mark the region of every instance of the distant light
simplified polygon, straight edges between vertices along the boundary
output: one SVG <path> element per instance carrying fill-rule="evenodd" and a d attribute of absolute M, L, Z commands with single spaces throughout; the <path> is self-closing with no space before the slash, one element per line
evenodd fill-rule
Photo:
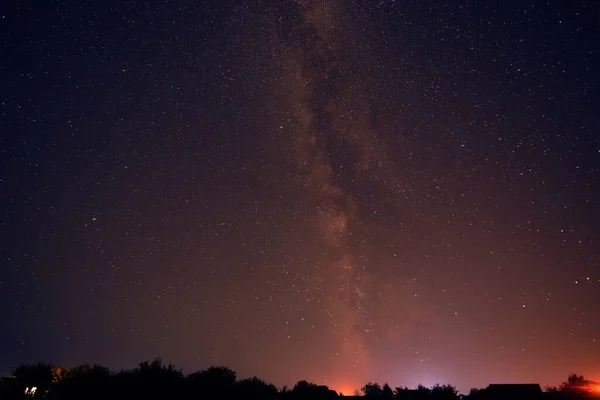
<path fill-rule="evenodd" d="M 37 389 L 37 387 L 30 387 L 32 388 L 26 387 L 25 390 L 25 394 L 27 394 L 33 396 L 34 396 Z"/>
<path fill-rule="evenodd" d="M 600 384 L 598 383 L 589 383 L 589 384 L 585 386 L 585 389 L 590 392 L 593 393 L 600 394 Z"/>

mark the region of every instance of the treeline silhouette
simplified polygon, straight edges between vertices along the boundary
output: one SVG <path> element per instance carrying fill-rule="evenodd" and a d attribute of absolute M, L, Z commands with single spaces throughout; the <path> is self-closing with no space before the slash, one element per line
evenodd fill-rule
<path fill-rule="evenodd" d="M 223 399 L 266 400 L 325 400 L 347 395 L 363 395 L 369 398 L 417 400 L 455 400 L 461 397 L 475 400 L 498 399 L 489 388 L 479 390 L 473 389 L 468 396 L 460 396 L 453 385 L 436 385 L 430 388 L 420 385 L 415 389 L 403 387 L 391 388 L 387 383 L 382 386 L 377 383 L 368 382 L 361 389 L 362 393 L 346 394 L 339 394 L 325 386 L 304 381 L 300 381 L 291 389 L 287 387 L 280 388 L 257 377 L 242 379 L 238 379 L 234 371 L 226 367 L 212 367 L 186 375 L 182 371 L 171 364 L 164 364 L 159 357 L 151 361 L 145 361 L 138 364 L 137 368 L 115 372 L 106 367 L 98 365 L 84 365 L 70 369 L 43 362 L 19 366 L 12 371 L 12 376 L 2 378 L 0 382 L 0 400 L 27 400 L 38 399 L 61 400 L 93 400 L 126 399 L 159 400 L 176 399 L 219 400 Z M 537 385 L 520 385 L 538 387 L 541 396 L 553 400 L 587 397 L 593 395 L 594 382 L 585 380 L 582 376 L 571 374 L 567 381 L 556 387 L 548 387 L 543 394 Z M 508 394 L 500 397 L 508 399 L 520 397 Z M 526 394 L 526 398 L 538 397 Z"/>

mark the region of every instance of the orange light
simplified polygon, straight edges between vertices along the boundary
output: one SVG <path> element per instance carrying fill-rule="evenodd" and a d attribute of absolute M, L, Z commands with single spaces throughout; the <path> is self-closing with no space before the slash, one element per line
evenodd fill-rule
<path fill-rule="evenodd" d="M 583 389 L 590 393 L 598 395 L 600 395 L 600 383 L 598 383 L 592 382 L 594 383 L 589 383 L 584 386 L 583 385 Z"/>
<path fill-rule="evenodd" d="M 342 394 L 345 396 L 353 396 L 357 389 L 352 385 L 350 384 L 345 384 L 341 383 L 343 384 L 335 384 L 330 387 L 331 389 L 335 390 L 338 394 Z"/>
<path fill-rule="evenodd" d="M 595 393 L 600 393 L 600 384 L 596 383 L 592 384 L 590 386 L 591 391 Z"/>

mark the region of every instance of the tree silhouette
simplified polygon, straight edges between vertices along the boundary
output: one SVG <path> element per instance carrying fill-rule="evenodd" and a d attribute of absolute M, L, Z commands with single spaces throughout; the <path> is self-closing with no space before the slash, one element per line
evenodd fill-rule
<path fill-rule="evenodd" d="M 175 382 L 181 380 L 184 376 L 181 370 L 176 368 L 173 364 L 164 365 L 161 358 L 156 357 L 153 361 L 144 361 L 139 363 L 137 369 L 133 372 L 144 380 L 163 383 L 164 382 Z"/>
<path fill-rule="evenodd" d="M 406 394 L 409 390 L 407 387 L 399 386 L 401 387 L 397 387 L 394 389 L 394 393 L 395 397 L 399 398 L 403 398 L 407 397 Z"/>
<path fill-rule="evenodd" d="M 430 397 L 435 400 L 453 400 L 458 398 L 458 392 L 455 387 L 449 384 L 443 385 L 437 384 L 430 389 Z"/>
<path fill-rule="evenodd" d="M 397 387 L 395 390 L 396 397 L 400 399 L 413 400 L 425 400 L 429 399 L 432 393 L 430 389 L 426 387 L 421 384 L 419 384 L 416 389 L 410 389 L 406 387 Z"/>
<path fill-rule="evenodd" d="M 381 397 L 382 395 L 382 390 L 381 386 L 377 383 L 368 382 L 366 385 L 361 388 L 361 390 L 367 398 L 368 397 Z"/>
<path fill-rule="evenodd" d="M 88 382 L 92 382 L 103 381 L 111 376 L 110 368 L 95 364 L 91 366 L 89 364 L 85 364 L 65 371 L 64 379 L 73 380 L 77 379 L 84 380 Z"/>
<path fill-rule="evenodd" d="M 389 399 L 394 397 L 394 392 L 391 388 L 387 382 L 383 385 L 381 395 L 384 398 Z"/>
<path fill-rule="evenodd" d="M 291 397 L 295 399 L 316 399 L 314 400 L 326 399 L 337 396 L 334 391 L 330 390 L 327 386 L 323 386 L 308 382 L 305 380 L 297 382 L 291 392 Z"/>
<path fill-rule="evenodd" d="M 431 389 L 419 383 L 416 389 L 414 398 L 418 400 L 422 400 L 429 399 L 431 395 Z"/>
<path fill-rule="evenodd" d="M 123 371 L 117 375 L 117 388 L 124 397 L 133 398 L 162 399 L 168 397 L 178 397 L 182 395 L 184 378 L 182 371 L 171 364 L 164 365 L 161 358 L 156 358 L 152 361 L 144 361 L 139 363 L 136 369 L 129 371 Z"/>
<path fill-rule="evenodd" d="M 0 380 L 0 399 L 16 399 L 14 400 L 24 399 L 27 397 L 24 393 L 24 389 L 21 389 L 14 377 L 2 377 Z"/>
<path fill-rule="evenodd" d="M 569 374 L 567 381 L 562 383 L 558 388 L 559 393 L 564 397 L 587 397 L 594 394 L 594 388 L 598 385 L 596 382 L 585 379 L 584 376 L 571 373 L 573 374 Z"/>
<path fill-rule="evenodd" d="M 252 400 L 267 400 L 276 398 L 278 394 L 277 388 L 272 384 L 268 383 L 257 377 L 253 377 L 237 381 L 235 393 L 241 398 Z"/>
<path fill-rule="evenodd" d="M 308 396 L 312 393 L 314 393 L 314 388 L 318 387 L 315 383 L 311 383 L 305 380 L 301 380 L 296 383 L 293 388 L 291 392 L 294 396 L 295 397 L 303 397 Z"/>
<path fill-rule="evenodd" d="M 482 393 L 483 394 L 481 389 L 473 388 L 471 388 L 469 394 L 469 399 L 471 399 L 475 400 L 481 397 Z"/>
<path fill-rule="evenodd" d="M 585 386 L 590 382 L 586 380 L 583 375 L 578 375 L 574 373 L 571 374 L 569 374 L 567 381 L 562 383 L 561 385 L 561 389 L 565 390 L 566 389 L 572 389 L 581 388 Z"/>
<path fill-rule="evenodd" d="M 279 398 L 283 400 L 288 400 L 292 398 L 293 397 L 292 392 L 289 388 L 288 386 L 284 385 L 279 391 Z"/>
<path fill-rule="evenodd" d="M 558 400 L 567 397 L 564 392 L 561 391 L 560 387 L 556 386 L 546 386 L 544 390 L 545 394 L 545 398 L 548 400 Z"/>
<path fill-rule="evenodd" d="M 56 367 L 54 365 L 42 362 L 38 362 L 30 365 L 22 365 L 14 369 L 12 373 L 15 378 L 15 388 L 22 393 L 24 393 L 26 389 L 36 388 L 34 394 L 34 398 L 44 398 L 49 390 L 53 382 L 57 381 L 59 379 L 58 375 L 55 371 Z"/>
<path fill-rule="evenodd" d="M 74 400 L 83 398 L 90 399 L 103 399 L 109 395 L 110 383 L 112 375 L 109 368 L 95 364 L 91 366 L 87 364 L 65 371 L 63 378 L 58 384 L 55 390 L 61 398 L 68 400 L 72 399 Z"/>
<path fill-rule="evenodd" d="M 204 395 L 207 397 L 216 399 L 229 398 L 233 394 L 236 384 L 236 379 L 237 379 L 235 371 L 223 366 L 212 366 L 204 370 L 198 371 L 189 375 L 187 379 L 190 384 L 191 390 L 194 396 Z"/>
<path fill-rule="evenodd" d="M 257 377 L 238 380 L 235 372 L 229 368 L 212 366 L 184 377 L 182 371 L 171 364 L 164 364 L 159 357 L 151 361 L 140 362 L 136 368 L 113 374 L 107 367 L 86 364 L 67 370 L 51 364 L 40 362 L 15 368 L 11 377 L 0 378 L 0 400 L 103 400 L 107 399 L 176 400 L 237 400 L 331 400 L 338 397 L 337 393 L 326 386 L 302 380 L 297 382 L 291 390 L 285 387 L 281 390 Z M 388 383 L 382 385 L 368 381 L 361 389 L 365 397 L 383 400 L 399 399 L 404 400 L 457 400 L 459 396 L 455 387 L 449 384 L 437 384 L 430 388 L 420 384 L 414 389 L 399 386 L 393 391 Z M 585 379 L 582 375 L 570 374 L 567 380 L 558 387 L 546 387 L 544 397 L 548 400 L 572 400 L 598 398 L 600 387 L 598 383 Z M 529 393 L 520 398 L 538 398 L 539 385 L 491 385 L 482 390 L 472 389 L 468 400 L 508 400 L 516 394 L 504 388 L 528 389 Z M 36 387 L 35 393 L 25 388 Z"/>

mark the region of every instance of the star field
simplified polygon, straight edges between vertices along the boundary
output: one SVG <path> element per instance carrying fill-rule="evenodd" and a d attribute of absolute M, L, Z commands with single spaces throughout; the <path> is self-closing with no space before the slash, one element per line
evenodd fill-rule
<path fill-rule="evenodd" d="M 598 7 L 591 2 L 449 3 L 426 1 L 282 0 L 278 1 L 50 3 L 43 5 L 12 3 L 0 11 L 0 190 L 0 355 L 0 372 L 40 359 L 71 366 L 91 361 L 122 369 L 158 355 L 189 372 L 213 365 L 227 365 L 243 377 L 257 375 L 280 386 L 306 379 L 349 392 L 371 381 L 410 386 L 453 383 L 463 392 L 495 382 L 561 383 L 571 371 L 599 381 L 600 331 L 600 133 Z"/>

